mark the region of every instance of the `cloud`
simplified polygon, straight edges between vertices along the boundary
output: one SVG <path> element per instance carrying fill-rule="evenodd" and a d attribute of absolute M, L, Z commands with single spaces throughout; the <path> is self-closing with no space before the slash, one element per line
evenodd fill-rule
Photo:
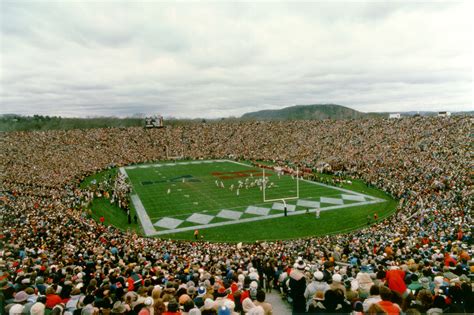
<path fill-rule="evenodd" d="M 469 2 L 384 2 L 252 3 L 157 3 L 107 2 L 5 2 L 1 11 L 0 113 L 41 114 L 73 116 L 109 115 L 125 116 L 137 113 L 160 113 L 166 116 L 185 117 L 207 117 L 238 116 L 248 111 L 288 106 L 294 104 L 337 103 L 365 111 L 440 110 L 472 110 L 473 7 Z"/>

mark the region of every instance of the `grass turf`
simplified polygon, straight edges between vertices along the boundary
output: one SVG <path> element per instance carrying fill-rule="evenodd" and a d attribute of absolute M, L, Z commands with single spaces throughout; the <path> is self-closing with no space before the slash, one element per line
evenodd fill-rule
<path fill-rule="evenodd" d="M 255 167 L 227 162 L 217 162 L 185 165 L 177 163 L 163 162 L 152 165 L 141 165 L 126 169 L 134 191 L 140 198 L 153 224 L 162 217 L 170 217 L 184 220 L 193 213 L 215 215 L 222 209 L 244 211 L 249 205 L 270 207 L 273 202 L 263 203 L 262 193 L 258 187 L 241 188 L 237 197 L 236 190 L 239 180 L 245 183 L 245 178 L 250 183 L 261 177 L 261 170 Z M 314 214 L 305 214 L 223 226 L 199 230 L 205 241 L 246 242 L 260 240 L 278 240 L 339 233 L 362 228 L 367 225 L 367 217 L 377 213 L 380 220 L 394 212 L 397 201 L 379 190 L 368 187 L 362 182 L 355 180 L 351 185 L 345 184 L 343 188 L 386 200 L 386 202 L 337 209 L 329 211 L 322 211 L 320 219 L 315 219 Z M 105 216 L 105 224 L 111 224 L 125 230 L 129 229 L 139 231 L 139 226 L 133 223 L 129 225 L 124 211 L 104 199 L 96 199 L 91 205 L 93 216 L 96 220 L 101 216 Z M 266 171 L 270 182 L 274 182 L 274 187 L 267 190 L 267 198 L 278 198 L 296 196 L 296 181 L 289 176 L 278 177 L 276 173 Z M 341 192 L 329 187 L 324 187 L 300 181 L 300 198 L 318 200 L 319 196 L 330 197 L 340 196 Z M 189 240 L 193 239 L 193 230 L 184 232 L 170 233 L 159 237 L 164 238 Z M 106 172 L 97 174 L 85 180 L 85 186 L 94 178 L 99 179 L 107 174 L 116 172 L 115 168 Z M 230 220 L 216 217 L 210 223 L 224 222 Z M 196 223 L 184 222 L 179 227 L 192 226 Z M 244 213 L 241 218 L 256 217 L 256 215 Z M 216 183 L 220 186 L 221 180 L 226 188 L 219 188 Z M 268 214 L 281 213 L 281 211 L 273 210 Z M 251 173 L 253 177 L 238 177 Z M 135 210 L 132 203 L 132 217 Z M 164 229 L 156 227 L 157 232 Z M 354 203 L 346 200 L 345 204 Z M 229 189 L 233 183 L 234 190 Z M 297 207 L 299 211 L 305 208 Z"/>
<path fill-rule="evenodd" d="M 243 211 L 249 205 L 261 206 L 273 204 L 263 202 L 262 193 L 258 186 L 250 187 L 252 182 L 261 179 L 262 171 L 252 166 L 236 164 L 231 162 L 212 162 L 214 163 L 192 164 L 166 163 L 159 167 L 155 167 L 127 169 L 127 173 L 133 186 L 134 191 L 138 194 L 153 223 L 164 216 L 183 219 L 194 213 L 202 213 L 214 215 L 223 209 Z M 270 182 L 274 183 L 274 187 L 266 190 L 267 199 L 273 199 L 287 197 L 296 197 L 296 180 L 289 176 L 278 176 L 273 172 L 267 170 L 266 174 Z M 329 197 L 341 194 L 333 189 L 314 185 L 300 181 L 300 198 L 310 199 L 322 195 Z M 239 189 L 239 195 L 237 196 L 239 181 L 244 183 L 247 179 L 248 185 Z M 234 184 L 234 190 L 229 189 Z M 219 187 L 223 182 L 224 188 Z"/>

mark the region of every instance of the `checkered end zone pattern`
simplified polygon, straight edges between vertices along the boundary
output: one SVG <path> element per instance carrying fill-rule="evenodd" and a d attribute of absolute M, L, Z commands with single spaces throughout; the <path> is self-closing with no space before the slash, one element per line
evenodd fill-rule
<path fill-rule="evenodd" d="M 259 216 L 263 219 L 273 210 L 284 211 L 284 204 L 276 202 L 270 208 L 266 207 L 248 206 L 244 211 L 240 211 L 224 209 L 220 210 L 216 215 L 205 214 L 201 213 L 195 213 L 183 220 L 169 217 L 164 217 L 154 223 L 154 226 L 159 228 L 171 230 L 178 228 L 183 222 L 190 222 L 195 224 L 196 226 L 209 224 L 214 218 L 219 218 L 234 221 L 238 221 L 244 213 Z M 365 203 L 370 196 L 342 194 L 339 198 L 333 197 L 320 197 L 319 201 L 300 199 L 296 200 L 296 204 L 287 204 L 287 212 L 295 212 L 297 206 L 310 209 L 319 209 L 323 210 L 327 207 L 321 207 L 321 204 L 326 204 L 330 205 L 343 206 L 345 201 Z"/>

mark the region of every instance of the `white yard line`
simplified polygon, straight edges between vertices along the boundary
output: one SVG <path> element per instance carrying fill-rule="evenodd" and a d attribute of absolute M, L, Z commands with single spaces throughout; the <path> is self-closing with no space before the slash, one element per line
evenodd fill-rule
<path fill-rule="evenodd" d="M 128 175 L 124 167 L 120 167 L 119 169 L 120 173 L 122 173 L 127 179 L 128 177 Z"/>
<path fill-rule="evenodd" d="M 156 232 L 148 215 L 138 195 L 134 194 L 135 195 L 131 195 L 131 200 L 135 208 L 136 212 L 137 215 L 140 221 L 146 236 L 149 236 Z M 124 167 L 120 167 L 119 170 L 127 179 L 128 175 Z"/>
<path fill-rule="evenodd" d="M 131 195 L 131 200 L 134 205 L 137 214 L 143 228 L 144 232 L 146 236 L 150 236 L 155 235 L 156 231 L 138 195 Z"/>
<path fill-rule="evenodd" d="M 258 168 L 252 165 L 246 164 L 244 163 L 231 160 L 223 160 L 223 161 L 232 163 L 248 167 L 251 167 Z"/>

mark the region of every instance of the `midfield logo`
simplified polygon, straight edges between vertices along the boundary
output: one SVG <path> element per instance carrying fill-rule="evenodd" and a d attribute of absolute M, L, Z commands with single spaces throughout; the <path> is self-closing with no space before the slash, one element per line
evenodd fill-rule
<path fill-rule="evenodd" d="M 145 186 L 145 185 L 149 185 L 163 183 L 167 183 L 184 182 L 182 183 L 189 182 L 200 182 L 202 181 L 197 178 L 196 178 L 191 175 L 185 175 L 176 177 L 173 178 L 160 180 L 150 181 L 142 181 L 141 184 Z"/>

